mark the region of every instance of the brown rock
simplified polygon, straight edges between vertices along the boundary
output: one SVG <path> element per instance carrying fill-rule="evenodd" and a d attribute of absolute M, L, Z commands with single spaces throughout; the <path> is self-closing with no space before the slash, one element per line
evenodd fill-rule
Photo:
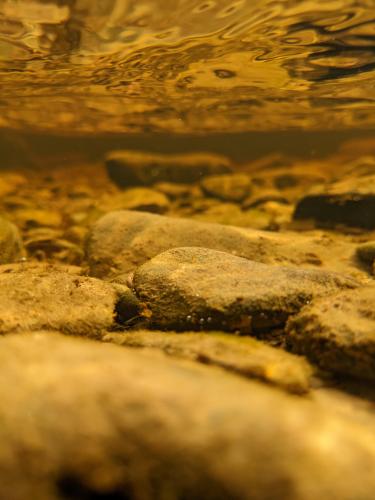
<path fill-rule="evenodd" d="M 301 394 L 309 391 L 312 372 L 310 365 L 301 357 L 295 356 L 282 350 L 271 347 L 255 339 L 247 337 L 237 337 L 218 332 L 204 333 L 191 332 L 179 333 L 171 333 L 142 330 L 138 330 L 134 332 L 106 334 L 102 340 L 126 347 L 159 349 L 172 356 L 187 359 L 221 367 L 249 378 L 255 378 L 280 387 L 292 393 Z"/>
<path fill-rule="evenodd" d="M 1 427 L 0 472 L 1 494 L 4 499 L 21 500 L 29 499 L 50 500 L 94 498 L 177 499 L 217 500 L 232 499 L 257 500 L 276 497 L 281 500 L 309 500 L 338 498 L 342 500 L 372 500 L 375 484 L 375 433 L 373 425 L 363 423 L 361 418 L 339 415 L 316 404 L 252 381 L 246 381 L 215 368 L 108 345 L 55 335 L 31 334 L 10 336 L 0 339 L 0 415 Z"/>
<path fill-rule="evenodd" d="M 288 343 L 295 352 L 306 354 L 311 360 L 327 370 L 339 374 L 355 376 L 361 378 L 375 380 L 375 287 L 371 286 L 340 294 L 332 298 L 326 298 L 315 302 L 309 307 L 303 309 L 300 314 L 290 320 L 287 327 Z"/>
<path fill-rule="evenodd" d="M 228 173 L 231 171 L 231 162 L 225 157 L 208 153 L 190 153 L 175 155 L 166 155 L 136 151 L 114 151 L 108 154 L 106 161 L 107 168 L 110 178 L 119 185 L 124 187 L 144 185 L 150 185 L 159 182 L 188 183 L 193 183 L 208 175 Z"/>
<path fill-rule="evenodd" d="M 19 264 L 0 266 L 0 334 L 13 333 L 21 331 L 50 330 L 57 330 L 66 333 L 91 337 L 98 336 L 101 331 L 115 328 L 119 326 L 117 320 L 121 316 L 123 323 L 135 313 L 130 290 L 126 287 L 79 275 L 76 268 L 70 269 L 64 266 L 56 266 L 41 264 Z M 131 303 L 127 310 L 127 302 Z"/>
<path fill-rule="evenodd" d="M 364 272 L 359 271 L 352 259 L 356 245 L 345 240 L 332 239 L 328 236 L 317 234 L 311 237 L 285 233 L 279 234 L 263 231 L 203 222 L 193 220 L 169 217 L 131 211 L 120 211 L 110 213 L 101 218 L 92 228 L 88 237 L 86 252 L 91 274 L 98 277 L 107 277 L 130 272 L 151 258 L 171 248 L 193 246 L 215 249 L 267 264 L 283 264 L 297 266 L 322 266 L 336 271 L 355 274 L 359 276 L 367 276 Z M 250 213 L 243 216 L 250 217 Z"/>
<path fill-rule="evenodd" d="M 5 264 L 16 260 L 22 257 L 23 253 L 23 247 L 20 235 L 18 230 L 15 225 L 0 216 L 0 264 Z"/>
<path fill-rule="evenodd" d="M 225 175 L 218 175 L 205 177 L 200 184 L 204 192 L 208 195 L 219 199 L 223 201 L 236 202 L 240 202 L 246 198 L 250 194 L 251 188 L 251 180 L 249 176 L 245 174 L 229 174 Z"/>
<path fill-rule="evenodd" d="M 286 267 L 265 265 L 222 252 L 200 248 L 176 248 L 163 253 L 152 259 L 137 269 L 134 274 L 133 286 L 140 300 L 146 303 L 152 312 L 151 323 L 154 327 L 181 330 L 192 328 L 216 329 L 228 331 L 239 330 L 244 333 L 261 332 L 271 328 L 283 326 L 290 315 L 294 314 L 315 297 L 334 293 L 346 288 L 355 288 L 358 284 L 353 280 L 337 274 L 318 270 L 295 269 Z"/>

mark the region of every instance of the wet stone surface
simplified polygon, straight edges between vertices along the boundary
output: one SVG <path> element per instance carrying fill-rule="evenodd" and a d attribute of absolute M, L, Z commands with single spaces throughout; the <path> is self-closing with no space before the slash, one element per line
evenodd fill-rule
<path fill-rule="evenodd" d="M 334 273 L 318 270 L 306 270 L 287 267 L 265 265 L 222 252 L 199 248 L 178 248 L 163 253 L 141 266 L 135 271 L 133 285 L 138 296 L 151 310 L 151 324 L 159 328 L 180 329 L 193 328 L 220 329 L 245 333 L 256 333 L 284 325 L 288 317 L 297 312 L 314 298 L 347 288 L 352 289 L 358 286 L 357 282 Z"/>
<path fill-rule="evenodd" d="M 0 399 L 1 441 L 0 466 L 3 498 L 50 500 L 65 498 L 165 498 L 165 491 L 172 498 L 220 499 L 233 498 L 243 499 L 272 498 L 276 487 L 279 498 L 290 500 L 328 498 L 333 490 L 342 500 L 371 499 L 375 486 L 375 428 L 364 418 L 361 409 L 341 414 L 318 402 L 290 395 L 261 383 L 245 380 L 216 368 L 131 349 L 53 334 L 8 335 L 0 340 Z"/>
<path fill-rule="evenodd" d="M 302 310 L 300 314 L 290 320 L 287 329 L 287 341 L 293 351 L 305 354 L 313 361 L 328 371 L 350 376 L 375 380 L 375 286 L 360 288 L 350 293 L 342 293 L 334 297 L 317 301 L 310 306 Z"/>

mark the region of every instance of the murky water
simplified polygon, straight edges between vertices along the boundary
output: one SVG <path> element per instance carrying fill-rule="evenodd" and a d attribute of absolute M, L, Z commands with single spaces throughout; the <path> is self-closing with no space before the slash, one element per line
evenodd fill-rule
<path fill-rule="evenodd" d="M 98 133 L 140 133 L 149 132 L 202 134 L 259 131 L 300 130 L 308 131 L 369 129 L 375 127 L 375 0 L 167 0 L 38 0 L 0 0 L 0 75 L 1 81 L 0 126 L 9 129 L 50 132 L 55 134 Z"/>

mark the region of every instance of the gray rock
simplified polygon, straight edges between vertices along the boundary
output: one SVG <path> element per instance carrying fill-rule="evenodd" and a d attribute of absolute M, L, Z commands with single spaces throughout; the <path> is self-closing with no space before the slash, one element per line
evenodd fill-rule
<path fill-rule="evenodd" d="M 4 264 L 12 262 L 22 257 L 23 253 L 23 247 L 20 235 L 18 230 L 15 225 L 0 216 L 0 264 Z"/>
<path fill-rule="evenodd" d="M 251 180 L 249 176 L 245 174 L 228 174 L 226 175 L 218 175 L 205 177 L 200 184 L 204 192 L 209 195 L 224 201 L 242 202 L 250 194 L 251 188 Z"/>
<path fill-rule="evenodd" d="M 139 299 L 147 304 L 152 313 L 151 322 L 154 327 L 180 330 L 192 328 L 216 329 L 228 331 L 238 330 L 244 333 L 262 332 L 271 328 L 283 326 L 289 316 L 296 313 L 314 297 L 335 293 L 341 289 L 357 287 L 357 283 L 353 280 L 334 273 L 317 270 L 296 269 L 278 266 L 270 266 L 254 262 L 222 252 L 200 248 L 177 248 L 163 253 L 143 265 L 135 271 L 133 285 Z"/>
<path fill-rule="evenodd" d="M 338 225 L 342 225 L 367 229 L 375 229 L 375 175 L 371 175 L 352 179 L 338 182 L 328 186 L 322 191 L 317 191 L 307 195 L 300 200 L 295 208 L 294 218 L 298 220 L 303 219 L 313 219 L 317 222 L 329 227 L 334 227 Z"/>
<path fill-rule="evenodd" d="M 210 248 L 226 252 L 260 262 L 271 264 L 283 264 L 297 266 L 325 267 L 340 272 L 361 275 L 352 259 L 356 245 L 346 241 L 334 240 L 325 235 L 309 237 L 294 234 L 279 234 L 256 230 L 186 219 L 175 218 L 131 211 L 119 211 L 107 214 L 94 224 L 88 236 L 86 252 L 91 275 L 103 278 L 111 277 L 117 274 L 128 273 L 151 258 L 171 248 L 191 246 Z"/>
<path fill-rule="evenodd" d="M 34 499 L 45 500 L 109 498 L 222 500 L 229 499 L 257 500 L 275 498 L 282 500 L 328 500 L 334 497 L 343 500 L 372 500 L 375 487 L 375 433 L 373 425 L 364 423 L 361 417 L 340 415 L 304 398 L 289 395 L 260 383 L 245 380 L 215 368 L 144 352 L 50 334 L 10 335 L 0 339 L 0 419 L 1 423 L 0 481 L 2 498 L 16 500 Z"/>
<path fill-rule="evenodd" d="M 231 162 L 225 157 L 208 153 L 190 153 L 175 155 L 166 155 L 136 151 L 132 151 L 120 150 L 109 153 L 106 159 L 106 165 L 110 178 L 119 185 L 124 187 L 144 185 L 150 185 L 159 182 L 186 183 L 193 183 L 208 175 L 229 173 L 231 170 Z"/>
<path fill-rule="evenodd" d="M 103 338 L 104 342 L 109 342 L 128 347 L 159 349 L 171 356 L 187 359 L 221 367 L 227 370 L 240 374 L 245 377 L 258 379 L 284 389 L 292 393 L 301 394 L 308 392 L 310 388 L 310 382 L 312 371 L 311 367 L 303 357 L 296 356 L 279 349 L 274 348 L 253 338 L 247 337 L 239 337 L 218 332 L 204 333 L 190 332 L 178 333 L 170 333 L 144 330 L 122 333 L 108 333 Z"/>
<path fill-rule="evenodd" d="M 0 334 L 13 333 L 21 331 L 32 331 L 44 329 L 61 331 L 70 334 L 92 337 L 99 336 L 102 331 L 119 327 L 118 322 L 124 323 L 139 314 L 131 291 L 125 286 L 103 282 L 94 278 L 90 278 L 79 275 L 75 267 L 71 269 L 66 266 L 55 266 L 43 264 L 28 265 L 24 264 L 0 266 Z"/>
<path fill-rule="evenodd" d="M 375 287 L 371 286 L 358 289 L 349 293 L 342 293 L 332 298 L 326 298 L 315 302 L 309 307 L 303 309 L 300 314 L 290 320 L 287 327 L 287 341 L 293 351 L 307 355 L 312 361 L 329 371 L 345 375 L 349 375 L 366 379 L 375 380 Z"/>

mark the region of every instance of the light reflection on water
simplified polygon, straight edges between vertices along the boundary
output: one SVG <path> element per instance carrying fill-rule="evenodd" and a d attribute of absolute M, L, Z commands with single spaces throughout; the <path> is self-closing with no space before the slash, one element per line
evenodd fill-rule
<path fill-rule="evenodd" d="M 194 133 L 297 129 L 309 130 L 370 128 L 375 126 L 375 0 L 234 0 L 102 0 L 97 2 L 90 0 L 0 0 L 0 126 L 25 130 L 41 130 L 61 133 L 92 132 L 126 133 L 155 132 Z"/>

